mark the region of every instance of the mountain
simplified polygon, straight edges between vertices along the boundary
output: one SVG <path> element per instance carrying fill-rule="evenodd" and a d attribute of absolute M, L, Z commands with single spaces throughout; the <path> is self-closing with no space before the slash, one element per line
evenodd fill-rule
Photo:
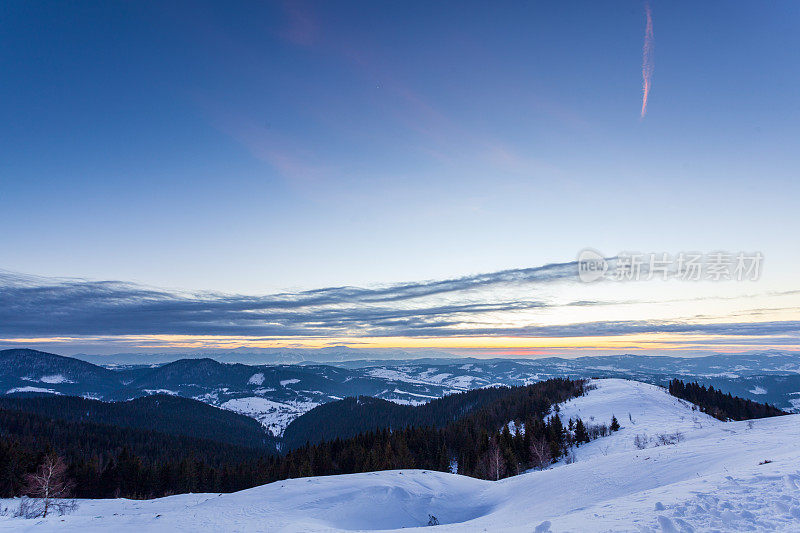
<path fill-rule="evenodd" d="M 167 353 L 120 353 L 104 355 L 86 354 L 74 354 L 75 358 L 99 365 L 108 366 L 148 365 L 169 363 L 183 359 L 194 359 L 211 358 L 223 363 L 240 363 L 252 365 L 277 364 L 341 363 L 373 357 L 384 361 L 393 360 L 405 360 L 414 358 L 414 354 L 398 349 L 359 349 L 346 346 L 331 346 L 318 349 L 287 348 L 271 349 L 238 348 L 229 350 L 218 350 L 206 349 L 188 353 L 171 352 Z M 443 356 L 453 358 L 453 355 L 439 352 L 425 352 L 429 353 L 438 353 Z"/>
<path fill-rule="evenodd" d="M 67 532 L 174 530 L 215 531 L 230 529 L 230 523 L 244 530 L 266 529 L 285 532 L 392 531 L 425 531 L 428 524 L 438 523 L 437 531 L 532 531 L 542 533 L 557 531 L 800 531 L 800 414 L 740 422 L 722 422 L 702 413 L 691 404 L 669 395 L 663 388 L 625 380 L 607 379 L 593 381 L 595 388 L 558 406 L 560 417 L 605 422 L 617 416 L 622 429 L 578 446 L 572 454 L 546 469 L 528 471 L 496 482 L 418 468 L 283 480 L 231 494 L 184 494 L 143 502 L 117 499 L 80 501 L 75 513 L 37 521 L 36 530 Z M 1 517 L 0 529 L 17 530 L 27 523 L 17 518 Z"/>
<path fill-rule="evenodd" d="M 389 428 L 399 429 L 411 426 L 441 428 L 510 393 L 508 388 L 493 387 L 452 394 L 420 405 L 401 405 L 385 400 L 364 396 L 349 398 L 321 405 L 298 417 L 289 424 L 283 436 L 282 449 L 289 450 L 307 443 L 315 444 L 324 441 L 348 438 L 361 433 Z"/>
<path fill-rule="evenodd" d="M 103 400 L 125 400 L 153 394 L 168 394 L 194 399 L 251 416 L 260 422 L 275 435 L 280 435 L 292 419 L 317 406 L 349 396 L 376 396 L 407 403 L 418 403 L 442 396 L 453 391 L 451 387 L 421 380 L 403 382 L 359 370 L 352 370 L 324 365 L 262 365 L 224 364 L 208 358 L 184 359 L 162 365 L 122 367 L 110 369 L 75 359 L 33 350 L 0 350 L 0 388 L 6 395 L 39 393 L 74 395 Z"/>
<path fill-rule="evenodd" d="M 0 350 L 0 388 L 7 394 L 18 392 L 36 392 L 80 395 L 89 390 L 98 395 L 107 395 L 121 386 L 121 375 L 111 370 L 72 358 L 28 349 Z"/>
<path fill-rule="evenodd" d="M 18 396 L 0 397 L 0 409 L 31 413 L 52 419 L 73 422 L 87 422 L 143 430 L 155 431 L 170 435 L 178 435 L 260 449 L 270 453 L 277 452 L 273 439 L 258 422 L 249 417 L 215 407 L 199 401 L 167 395 L 155 395 L 122 402 L 105 402 L 71 396 Z"/>
<path fill-rule="evenodd" d="M 331 365 L 312 363 L 301 364 L 255 365 L 221 362 L 209 357 L 198 357 L 154 365 L 131 365 L 106 368 L 72 358 L 30 350 L 0 350 L 0 393 L 11 394 L 43 393 L 80 396 L 104 400 L 126 400 L 154 394 L 167 394 L 198 400 L 252 417 L 257 420 L 275 436 L 280 437 L 292 421 L 316 407 L 348 397 L 371 396 L 403 405 L 418 405 L 455 393 L 499 385 L 518 386 L 558 377 L 629 378 L 665 386 L 673 378 L 701 383 L 755 401 L 769 403 L 786 410 L 800 410 L 800 357 L 797 353 L 769 351 L 687 358 L 621 355 L 567 359 L 553 357 L 527 360 L 462 358 L 454 359 L 436 357 L 406 360 L 351 360 Z M 323 353 L 351 353 L 337 348 Z"/>

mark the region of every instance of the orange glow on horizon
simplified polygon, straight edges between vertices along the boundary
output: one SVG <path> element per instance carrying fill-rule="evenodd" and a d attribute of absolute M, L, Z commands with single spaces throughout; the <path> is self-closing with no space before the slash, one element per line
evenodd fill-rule
<path fill-rule="evenodd" d="M 0 342 L 16 345 L 91 344 L 109 343 L 118 346 L 121 351 L 128 349 L 149 350 L 169 349 L 204 350 L 210 349 L 227 350 L 238 348 L 269 349 L 293 348 L 316 349 L 334 346 L 346 346 L 351 348 L 380 349 L 434 349 L 492 355 L 542 356 L 553 355 L 553 351 L 680 351 L 684 350 L 737 352 L 771 347 L 786 350 L 800 350 L 800 344 L 773 344 L 770 337 L 757 337 L 760 343 L 752 344 L 753 337 L 737 337 L 679 333 L 642 333 L 610 336 L 574 337 L 450 337 L 423 338 L 409 337 L 387 337 L 287 338 L 215 336 L 156 335 L 97 337 L 4 338 Z"/>

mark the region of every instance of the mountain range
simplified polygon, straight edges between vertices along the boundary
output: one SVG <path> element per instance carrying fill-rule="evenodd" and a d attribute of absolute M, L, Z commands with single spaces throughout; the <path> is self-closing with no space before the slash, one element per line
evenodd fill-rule
<path fill-rule="evenodd" d="M 673 378 L 699 382 L 738 396 L 772 404 L 789 411 L 800 411 L 800 357 L 795 353 L 770 351 L 688 358 L 624 355 L 573 358 L 514 359 L 438 358 L 391 360 L 350 360 L 325 364 L 249 364 L 221 362 L 211 358 L 191 358 L 156 364 L 100 366 L 80 359 L 27 349 L 0 350 L 0 393 L 7 396 L 67 395 L 105 401 L 124 401 L 155 395 L 171 395 L 198 401 L 255 418 L 275 437 L 281 437 L 293 421 L 318 406 L 350 397 L 373 397 L 403 405 L 419 405 L 450 394 L 497 385 L 510 386 L 524 385 L 555 377 L 625 378 L 663 385 Z M 291 430 L 292 440 L 302 439 L 307 432 Z"/>

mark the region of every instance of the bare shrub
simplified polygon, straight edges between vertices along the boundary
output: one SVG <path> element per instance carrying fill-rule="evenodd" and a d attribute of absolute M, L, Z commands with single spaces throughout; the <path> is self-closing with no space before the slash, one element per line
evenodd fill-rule
<path fill-rule="evenodd" d="M 598 438 L 607 436 L 609 433 L 609 429 L 607 425 L 603 424 L 592 424 L 587 426 L 587 432 L 590 439 L 593 440 Z"/>
<path fill-rule="evenodd" d="M 22 496 L 20 500 L 19 505 L 13 516 L 18 517 L 29 519 L 30 518 L 35 518 L 41 515 L 41 511 L 36 508 L 38 507 L 34 505 L 34 501 L 26 496 Z"/>
<path fill-rule="evenodd" d="M 636 448 L 641 450 L 646 448 L 649 441 L 647 434 L 637 434 L 634 438 L 634 444 Z"/>
<path fill-rule="evenodd" d="M 682 441 L 684 437 L 682 433 L 678 431 L 674 433 L 670 434 L 664 434 L 664 433 L 656 435 L 656 445 L 674 445 Z"/>

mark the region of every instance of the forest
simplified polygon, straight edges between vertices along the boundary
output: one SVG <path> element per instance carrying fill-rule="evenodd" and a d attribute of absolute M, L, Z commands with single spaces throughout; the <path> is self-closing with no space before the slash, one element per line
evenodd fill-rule
<path fill-rule="evenodd" d="M 712 386 L 706 387 L 695 382 L 685 383 L 678 379 L 674 379 L 669 382 L 668 390 L 670 394 L 677 397 L 695 404 L 704 412 L 722 421 L 731 420 L 741 420 L 779 416 L 787 413 L 771 405 L 733 396 L 729 393 L 724 393 Z"/>

